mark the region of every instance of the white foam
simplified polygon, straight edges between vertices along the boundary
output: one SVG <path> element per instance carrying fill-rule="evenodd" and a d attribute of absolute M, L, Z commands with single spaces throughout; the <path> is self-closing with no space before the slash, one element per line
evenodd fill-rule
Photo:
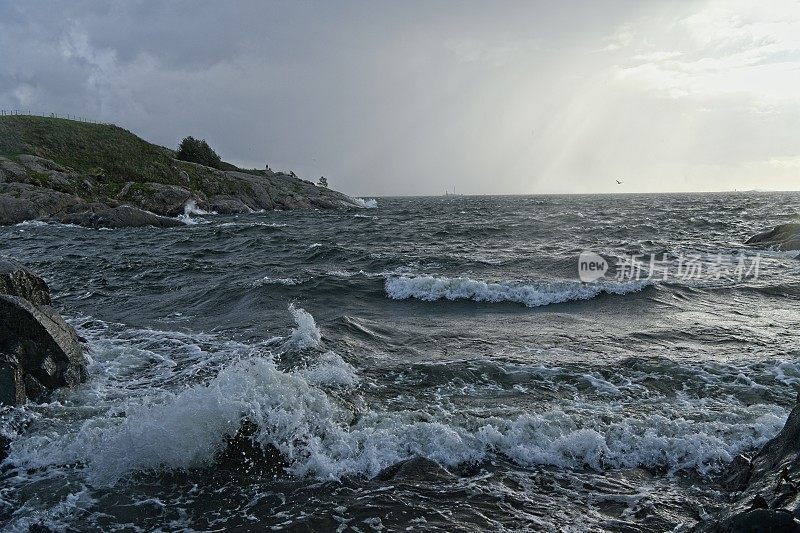
<path fill-rule="evenodd" d="M 195 199 L 188 199 L 184 206 L 184 214 L 188 216 L 189 215 L 209 215 L 218 214 L 215 212 L 210 212 L 202 209 L 198 207 Z"/>
<path fill-rule="evenodd" d="M 362 208 L 373 209 L 378 207 L 377 200 L 373 199 L 351 198 L 355 203 Z"/>
<path fill-rule="evenodd" d="M 357 384 L 359 380 L 358 376 L 354 367 L 342 359 L 339 355 L 332 351 L 328 351 L 320 356 L 314 364 L 306 369 L 301 370 L 300 373 L 306 381 L 312 384 L 320 386 L 341 387 L 351 387 Z"/>
<path fill-rule="evenodd" d="M 534 307 L 577 300 L 585 300 L 593 298 L 602 293 L 621 294 L 639 291 L 653 283 L 648 280 L 637 280 L 625 282 L 599 282 L 591 283 L 569 282 L 546 282 L 531 284 L 512 282 L 489 283 L 464 277 L 453 278 L 426 276 L 411 277 L 401 276 L 387 279 L 385 285 L 386 294 L 393 299 L 415 298 L 426 301 L 433 301 L 441 299 L 456 300 L 462 299 L 483 302 L 512 302 L 521 303 L 529 307 Z"/>
<path fill-rule="evenodd" d="M 287 350 L 301 351 L 305 349 L 318 347 L 321 341 L 321 332 L 311 314 L 301 308 L 297 307 L 292 303 L 288 307 L 295 321 L 297 327 L 293 328 L 290 336 L 284 343 L 282 349 Z"/>
<path fill-rule="evenodd" d="M 602 470 L 616 468 L 661 467 L 673 472 L 686 468 L 707 474 L 743 451 L 755 449 L 777 433 L 786 420 L 786 410 L 777 405 L 724 403 L 726 409 L 708 408 L 709 399 L 682 398 L 678 405 L 649 398 L 658 409 L 625 410 L 616 402 L 591 403 L 584 398 L 565 396 L 557 409 L 540 412 L 528 410 L 489 417 L 451 410 L 445 403 L 426 409 L 401 409 L 397 405 L 377 406 L 354 415 L 347 400 L 338 405 L 341 390 L 329 397 L 324 388 L 350 389 L 360 382 L 355 368 L 332 351 L 310 359 L 310 365 L 289 370 L 279 368 L 270 354 L 223 344 L 218 353 L 205 353 L 196 343 L 212 342 L 215 337 L 137 330 L 134 338 L 147 340 L 137 351 L 121 351 L 115 342 L 101 354 L 93 353 L 97 362 L 90 367 L 91 378 L 85 387 L 61 391 L 70 397 L 69 406 L 83 405 L 93 413 L 82 425 L 24 435 L 13 440 L 7 464 L 31 469 L 62 465 L 85 464 L 81 470 L 92 484 L 111 485 L 132 473 L 147 470 L 184 469 L 211 464 L 227 438 L 237 432 L 245 418 L 257 425 L 256 441 L 276 446 L 290 461 L 290 474 L 330 480 L 350 475 L 370 475 L 417 454 L 449 466 L 485 460 L 501 454 L 524 466 L 541 465 Z M 176 361 L 152 348 L 173 343 L 172 357 L 183 356 L 200 364 L 225 362 L 211 379 L 185 387 L 130 386 L 154 363 L 164 370 L 156 376 L 168 381 L 175 372 L 196 373 L 197 366 L 177 371 Z M 322 335 L 312 316 L 301 308 L 288 306 L 297 324 L 283 346 L 289 350 L 319 348 Z M 592 373 L 576 373 L 595 387 L 618 396 L 623 389 Z M 563 374 L 561 368 L 530 367 L 530 371 L 544 375 Z M 512 366 L 506 374 L 523 370 Z"/>
<path fill-rule="evenodd" d="M 256 281 L 252 284 L 255 286 L 268 285 L 275 284 L 287 286 L 292 286 L 301 284 L 305 281 L 297 278 L 286 277 L 288 278 L 272 278 L 268 276 L 264 276 L 264 277 Z"/>
<path fill-rule="evenodd" d="M 195 199 L 189 199 L 184 205 L 184 213 L 176 217 L 186 225 L 195 225 L 199 223 L 208 223 L 207 219 L 199 218 L 193 218 L 192 215 L 213 215 L 218 213 L 206 211 L 198 207 Z"/>

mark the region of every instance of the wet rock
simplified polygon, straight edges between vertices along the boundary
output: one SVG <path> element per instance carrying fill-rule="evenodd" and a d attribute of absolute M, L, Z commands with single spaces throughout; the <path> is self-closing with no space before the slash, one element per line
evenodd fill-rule
<path fill-rule="evenodd" d="M 50 296 L 45 282 L 16 261 L 6 258 L 0 258 L 0 349 L 0 405 L 12 405 L 24 403 L 28 398 L 39 400 L 49 391 L 56 388 L 76 385 L 86 379 L 86 362 L 83 349 L 73 328 L 64 322 L 60 315 L 50 305 Z"/>
<path fill-rule="evenodd" d="M 374 479 L 382 481 L 398 480 L 413 481 L 433 481 L 452 480 L 455 476 L 433 460 L 419 456 L 402 461 L 384 469 Z"/>
<path fill-rule="evenodd" d="M 800 531 L 800 524 L 794 516 L 794 510 L 800 507 L 800 403 L 791 412 L 783 429 L 757 452 L 747 468 L 746 461 L 737 458 L 723 477 L 722 488 L 732 491 L 734 499 L 729 506 L 712 519 L 699 524 L 695 530 L 712 532 L 731 531 Z"/>
<path fill-rule="evenodd" d="M 26 267 L 21 263 L 10 258 L 0 256 L 0 294 L 3 294 L 21 297 L 36 305 L 51 305 L 51 301 L 48 287 L 45 281 Z"/>
<path fill-rule="evenodd" d="M 232 437 L 227 438 L 225 449 L 216 456 L 216 467 L 248 474 L 273 477 L 285 474 L 285 469 L 290 465 L 277 448 L 271 444 L 264 446 L 257 442 L 256 437 L 258 430 L 257 426 L 249 421 L 244 421 L 239 431 Z"/>
<path fill-rule="evenodd" d="M 180 220 L 157 215 L 131 206 L 123 205 L 115 207 L 110 207 L 103 204 L 91 204 L 87 210 L 58 216 L 53 219 L 59 222 L 94 228 L 110 228 L 143 227 L 150 226 L 159 228 L 178 227 L 185 226 Z"/>
<path fill-rule="evenodd" d="M 721 481 L 721 485 L 728 491 L 740 491 L 745 488 L 750 478 L 752 467 L 752 463 L 749 457 L 739 454 L 730 464 L 727 472 Z"/>
<path fill-rule="evenodd" d="M 770 230 L 760 233 L 747 240 L 744 244 L 773 248 L 786 251 L 791 250 L 800 250 L 800 224 L 781 224 Z"/>
<path fill-rule="evenodd" d="M 796 533 L 800 532 L 800 522 L 795 518 L 791 512 L 783 509 L 776 510 L 772 509 L 759 508 L 734 515 L 728 519 L 716 525 L 711 531 L 722 533 L 722 532 L 741 533 Z"/>
<path fill-rule="evenodd" d="M 0 463 L 2 463 L 7 457 L 10 445 L 10 439 L 0 434 Z"/>

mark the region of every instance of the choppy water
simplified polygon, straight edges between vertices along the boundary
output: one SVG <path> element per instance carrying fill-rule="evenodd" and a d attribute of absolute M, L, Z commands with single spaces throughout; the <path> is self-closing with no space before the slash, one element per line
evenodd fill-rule
<path fill-rule="evenodd" d="M 758 251 L 740 245 L 749 236 L 773 224 L 798 220 L 799 193 L 693 195 L 404 198 L 378 200 L 379 208 L 352 212 L 274 212 L 239 216 L 191 215 L 187 228 L 102 231 L 31 223 L 0 229 L 0 252 L 24 261 L 47 279 L 63 313 L 90 343 L 90 381 L 78 389 L 59 391 L 51 403 L 4 410 L 1 431 L 16 435 L 0 483 L 0 527 L 22 532 L 34 523 L 65 530 L 381 530 L 683 530 L 725 502 L 713 475 L 739 452 L 756 448 L 781 428 L 800 383 L 800 262 L 790 253 L 766 252 L 757 278 L 713 277 L 659 281 L 613 280 L 585 286 L 577 278 L 577 256 L 584 249 L 611 255 L 656 253 L 676 264 L 683 255 L 753 259 Z M 245 418 L 256 424 L 258 439 L 276 446 L 292 461 L 285 475 L 271 476 L 220 467 L 214 459 Z M 373 480 L 381 470 L 414 455 L 435 459 L 454 474 Z"/>

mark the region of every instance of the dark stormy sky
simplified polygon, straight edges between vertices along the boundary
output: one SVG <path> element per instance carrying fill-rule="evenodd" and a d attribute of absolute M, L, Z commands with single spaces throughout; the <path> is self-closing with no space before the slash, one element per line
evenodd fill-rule
<path fill-rule="evenodd" d="M 123 1 L 117 2 L 0 0 L 0 108 L 76 114 L 119 124 L 153 142 L 174 147 L 185 134 L 205 138 L 227 160 L 241 165 L 292 170 L 312 180 L 324 174 L 333 187 L 355 195 L 441 194 L 446 188 L 464 193 L 517 193 L 671 191 L 747 189 L 798 189 L 800 175 L 800 2 L 740 2 L 735 0 L 650 2 L 603 0 L 555 2 L 381 1 Z"/>

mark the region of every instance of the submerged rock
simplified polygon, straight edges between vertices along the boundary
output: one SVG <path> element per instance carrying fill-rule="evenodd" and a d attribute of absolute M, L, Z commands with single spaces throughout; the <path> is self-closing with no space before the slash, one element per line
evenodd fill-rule
<path fill-rule="evenodd" d="M 800 224 L 781 224 L 770 230 L 760 233 L 747 240 L 744 244 L 763 246 L 785 251 L 800 250 Z"/>
<path fill-rule="evenodd" d="M 66 224 L 72 224 L 94 228 L 108 228 L 143 227 L 150 226 L 159 228 L 176 227 L 185 225 L 179 220 L 157 215 L 148 211 L 125 205 L 114 207 L 109 207 L 103 204 L 91 204 L 87 210 L 54 217 L 56 221 Z"/>
<path fill-rule="evenodd" d="M 392 465 L 379 472 L 375 479 L 380 481 L 399 480 L 412 480 L 423 481 L 450 480 L 456 477 L 435 461 L 421 456 L 416 456 Z"/>
<path fill-rule="evenodd" d="M 216 456 L 216 466 L 222 468 L 248 474 L 273 477 L 284 474 L 289 464 L 278 449 L 270 443 L 264 446 L 257 442 L 256 437 L 258 430 L 257 426 L 249 421 L 245 421 L 238 432 L 232 437 L 227 438 L 225 449 Z"/>
<path fill-rule="evenodd" d="M 50 296 L 45 282 L 16 261 L 0 257 L 0 405 L 11 405 L 24 403 L 28 398 L 40 399 L 50 390 L 66 386 L 73 386 L 86 380 L 86 363 L 83 348 L 74 329 L 66 323 L 50 305 Z"/>

